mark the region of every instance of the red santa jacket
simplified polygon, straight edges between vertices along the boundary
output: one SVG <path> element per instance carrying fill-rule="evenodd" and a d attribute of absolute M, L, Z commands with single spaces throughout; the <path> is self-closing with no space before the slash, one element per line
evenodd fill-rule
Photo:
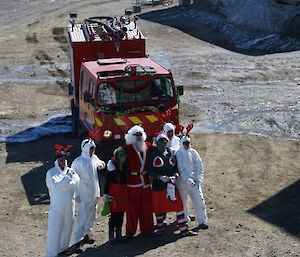
<path fill-rule="evenodd" d="M 146 144 L 146 149 L 141 156 L 140 152 L 132 145 L 126 145 L 124 148 L 127 154 L 127 186 L 130 187 L 150 187 L 151 183 L 150 184 L 150 179 L 148 175 L 148 166 L 150 155 L 150 153 L 154 147 L 149 142 L 145 142 Z"/>

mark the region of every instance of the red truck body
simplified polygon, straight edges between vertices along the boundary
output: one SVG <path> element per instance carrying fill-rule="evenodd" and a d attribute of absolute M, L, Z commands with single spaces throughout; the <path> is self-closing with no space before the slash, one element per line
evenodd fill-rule
<path fill-rule="evenodd" d="M 147 56 L 145 50 L 145 38 L 136 26 L 136 19 L 132 20 L 129 16 L 123 16 L 119 19 L 108 17 L 91 17 L 80 23 L 76 23 L 74 19 L 70 21 L 68 28 L 68 36 L 70 48 L 71 76 L 71 85 L 73 97 L 71 102 L 72 112 L 72 119 L 74 128 L 81 137 L 92 136 L 100 148 L 100 152 L 112 151 L 108 145 L 113 147 L 123 143 L 125 133 L 134 125 L 142 125 L 150 139 L 160 131 L 165 122 L 173 122 L 176 126 L 178 122 L 178 89 L 175 87 L 171 71 L 165 68 Z"/>

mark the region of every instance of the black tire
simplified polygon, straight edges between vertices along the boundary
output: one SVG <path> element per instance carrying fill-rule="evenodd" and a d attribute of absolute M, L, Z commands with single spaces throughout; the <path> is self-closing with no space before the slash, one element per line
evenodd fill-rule
<path fill-rule="evenodd" d="M 75 99 L 71 99 L 71 118 L 72 128 L 72 132 L 74 136 L 78 136 L 79 119 L 78 114 L 79 114 L 78 109 L 75 105 L 74 100 Z"/>
<path fill-rule="evenodd" d="M 73 88 L 70 82 L 68 85 L 68 93 L 69 95 L 73 95 Z"/>
<path fill-rule="evenodd" d="M 83 127 L 80 121 L 79 120 L 78 118 L 77 127 L 77 136 L 79 139 L 81 143 L 84 139 L 88 138 L 87 136 L 88 134 L 84 128 Z"/>

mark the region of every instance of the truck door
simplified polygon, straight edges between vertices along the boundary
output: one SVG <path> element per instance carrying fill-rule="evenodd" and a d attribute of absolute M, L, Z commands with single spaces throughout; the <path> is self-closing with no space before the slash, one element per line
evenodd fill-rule
<path fill-rule="evenodd" d="M 93 109 L 91 103 L 92 97 L 93 99 L 93 94 L 90 93 L 90 88 L 93 90 L 92 88 L 95 88 L 90 86 L 92 81 L 88 74 L 85 70 L 82 70 L 81 77 L 80 91 L 79 93 L 80 101 L 80 105 L 79 109 L 81 123 L 84 125 L 85 129 L 88 132 L 93 126 L 94 122 Z"/>

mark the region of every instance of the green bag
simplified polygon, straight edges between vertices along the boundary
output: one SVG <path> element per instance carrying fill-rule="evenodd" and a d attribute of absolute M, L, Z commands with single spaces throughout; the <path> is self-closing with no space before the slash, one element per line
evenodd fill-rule
<path fill-rule="evenodd" d="M 104 202 L 104 203 L 101 213 L 102 216 L 107 216 L 110 212 L 110 210 L 108 202 Z"/>

